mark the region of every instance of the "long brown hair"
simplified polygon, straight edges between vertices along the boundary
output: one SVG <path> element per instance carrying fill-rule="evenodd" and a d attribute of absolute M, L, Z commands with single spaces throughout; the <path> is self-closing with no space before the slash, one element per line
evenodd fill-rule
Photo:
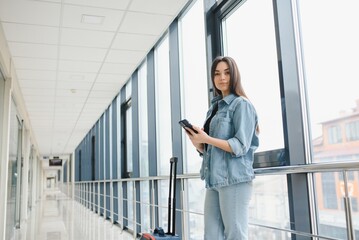
<path fill-rule="evenodd" d="M 237 65 L 234 59 L 230 57 L 226 56 L 218 56 L 213 60 L 211 70 L 211 78 L 214 89 L 215 96 L 220 95 L 222 95 L 222 92 L 218 89 L 216 87 L 214 81 L 215 71 L 219 62 L 225 62 L 227 63 L 229 67 L 230 79 L 230 92 L 238 96 L 244 97 L 249 100 L 243 88 L 241 81 L 240 73 Z M 260 131 L 258 123 L 256 126 L 256 131 L 258 135 Z"/>
<path fill-rule="evenodd" d="M 217 67 L 218 63 L 223 62 L 227 63 L 229 67 L 230 77 L 230 92 L 238 96 L 242 96 L 246 98 L 248 98 L 246 95 L 242 85 L 241 82 L 240 72 L 239 71 L 236 63 L 234 59 L 230 57 L 226 56 L 218 56 L 213 60 L 211 70 L 211 76 L 212 84 L 214 88 L 215 95 L 222 95 L 221 91 L 220 90 L 216 88 L 214 81 L 215 71 Z"/>

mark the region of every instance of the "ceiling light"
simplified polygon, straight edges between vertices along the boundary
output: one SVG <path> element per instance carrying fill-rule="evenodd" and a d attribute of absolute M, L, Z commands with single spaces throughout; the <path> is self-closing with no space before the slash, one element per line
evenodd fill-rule
<path fill-rule="evenodd" d="M 82 23 L 93 24 L 102 24 L 104 20 L 105 17 L 104 16 L 100 16 L 90 15 L 83 14 L 82 17 L 81 21 Z"/>

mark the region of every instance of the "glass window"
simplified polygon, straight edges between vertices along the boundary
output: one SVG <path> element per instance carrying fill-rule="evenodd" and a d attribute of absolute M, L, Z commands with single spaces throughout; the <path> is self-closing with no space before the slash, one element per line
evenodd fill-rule
<path fill-rule="evenodd" d="M 355 180 L 355 176 L 354 174 L 355 172 L 350 171 L 348 172 L 347 173 L 347 180 L 349 181 L 353 181 Z M 340 173 L 342 174 L 337 175 L 339 176 L 339 180 L 342 181 L 344 181 L 344 174 Z"/>
<path fill-rule="evenodd" d="M 128 225 L 127 227 L 132 230 L 134 230 L 136 226 L 136 224 L 134 220 L 134 193 L 133 182 L 129 182 L 125 183 L 127 184 L 127 215 Z"/>
<path fill-rule="evenodd" d="M 21 168 L 20 162 L 21 160 L 21 125 L 19 120 L 17 116 L 17 112 L 15 102 L 11 100 L 10 126 L 9 147 L 8 171 L 7 190 L 7 198 L 6 205 L 7 209 L 6 224 L 7 222 L 5 233 L 7 239 L 11 239 L 14 234 L 14 228 L 19 227 L 20 205 L 19 198 L 20 200 Z"/>
<path fill-rule="evenodd" d="M 158 183 L 159 189 L 160 189 L 158 193 L 158 203 L 159 201 L 158 207 L 159 221 L 159 225 L 166 231 L 168 228 L 168 210 L 167 205 L 168 207 L 169 181 L 167 180 L 159 180 Z"/>
<path fill-rule="evenodd" d="M 181 117 L 186 119 L 193 124 L 201 127 L 204 123 L 208 106 L 208 82 L 206 60 L 205 38 L 204 13 L 203 1 L 195 1 L 188 11 L 179 19 L 180 56 L 181 86 Z M 188 213 L 184 213 L 183 216 L 188 224 L 189 234 L 186 238 L 195 240 L 203 238 L 203 230 L 204 226 L 203 217 L 203 210 L 205 191 L 203 181 L 197 179 L 185 181 L 186 187 L 188 207 Z M 199 173 L 201 163 L 202 159 L 188 138 L 183 130 L 183 151 L 184 173 Z"/>
<path fill-rule="evenodd" d="M 359 29 L 356 25 L 359 21 L 359 2 L 355 0 L 347 0 L 339 3 L 333 0 L 300 1 L 298 3 L 304 67 L 305 71 L 304 75 L 307 88 L 307 95 L 310 120 L 309 124 L 313 140 L 312 142 L 313 162 L 328 161 L 359 161 L 359 148 L 357 144 L 349 141 L 355 134 L 348 133 L 348 127 L 342 128 L 348 140 L 334 146 L 330 144 L 335 142 L 335 137 L 339 130 L 333 130 L 333 134 L 326 131 L 332 125 L 343 126 L 349 122 L 354 122 L 358 120 L 356 116 L 359 112 L 359 93 L 357 89 L 357 82 L 359 75 L 357 70 L 359 51 Z M 325 178 L 326 183 L 317 183 L 315 187 L 318 195 L 322 192 L 321 187 L 330 183 L 336 188 L 336 192 L 332 189 L 327 191 L 323 190 L 323 194 L 318 197 L 319 219 L 319 234 L 342 239 L 347 239 L 345 221 L 345 213 L 341 209 L 342 194 L 340 190 L 340 181 L 332 175 L 333 179 Z M 354 192 L 357 196 L 358 177 L 353 184 Z M 358 222 L 357 212 L 353 217 L 352 223 Z M 337 200 L 338 209 L 333 209 L 335 204 L 335 196 Z M 359 226 L 354 223 L 354 228 L 358 232 Z M 317 145 L 318 140 L 321 144 Z M 320 11 L 320 17 L 317 16 Z"/>
<path fill-rule="evenodd" d="M 223 21 L 222 25 L 224 41 L 224 54 L 230 56 L 236 60 L 241 76 L 241 80 L 246 94 L 257 110 L 261 132 L 260 135 L 260 145 L 257 152 L 270 150 L 284 148 L 283 129 L 280 92 L 275 33 L 273 11 L 272 1 L 262 0 L 246 1 L 237 9 L 227 16 Z"/>
<path fill-rule="evenodd" d="M 125 116 L 125 128 L 126 143 L 125 147 L 126 153 L 125 151 L 126 161 L 126 173 L 129 177 L 133 169 L 133 162 L 132 155 L 133 157 L 132 138 L 132 112 L 131 95 L 132 87 L 131 82 L 130 80 L 126 86 L 126 102 L 124 107 L 125 112 L 124 116 Z"/>
<path fill-rule="evenodd" d="M 322 180 L 321 178 L 322 183 L 323 195 L 325 195 L 323 204 L 324 208 L 329 209 L 336 209 L 338 208 L 337 197 L 335 182 L 334 174 L 332 173 L 322 173 L 321 176 Z"/>
<path fill-rule="evenodd" d="M 359 2 L 354 0 L 343 1 L 339 4 L 333 0 L 319 0 L 314 2 L 304 1 L 298 1 L 298 5 L 300 17 L 301 36 L 304 56 L 305 78 L 307 87 L 309 111 L 310 111 L 310 124 L 313 143 L 317 139 L 323 138 L 323 144 L 319 147 L 313 146 L 313 161 L 318 162 L 321 155 L 325 155 L 335 157 L 349 153 L 359 154 L 359 148 L 348 143 L 340 144 L 341 148 L 334 151 L 324 143 L 335 143 L 335 137 L 331 134 L 325 135 L 326 126 L 327 128 L 334 120 L 338 126 L 345 122 L 358 120 L 355 116 L 359 113 L 359 94 L 356 87 L 359 74 L 357 70 L 359 51 L 359 28 L 356 26 L 359 21 Z M 352 137 L 347 128 L 346 133 L 349 139 Z M 317 16 L 320 11 L 320 17 Z M 356 157 L 355 161 L 359 161 Z"/>
<path fill-rule="evenodd" d="M 351 198 L 351 203 L 352 211 L 354 212 L 358 212 L 358 198 Z"/>
<path fill-rule="evenodd" d="M 206 62 L 205 39 L 203 7 L 203 1 L 196 1 L 195 3 L 184 16 L 180 18 L 179 22 L 181 69 L 181 116 L 196 126 L 203 126 L 208 108 L 208 83 Z M 199 155 L 188 138 L 183 130 L 183 157 L 185 166 L 183 171 L 186 173 L 198 173 L 199 171 L 202 158 Z"/>
<path fill-rule="evenodd" d="M 276 228 L 291 229 L 289 213 L 289 207 L 286 175 L 270 176 L 260 175 L 255 178 L 253 193 L 249 209 L 249 222 L 251 223 L 263 225 Z M 256 225 L 250 225 L 249 239 L 288 239 L 283 237 L 283 232 L 274 230 L 270 228 L 257 228 Z"/>
<path fill-rule="evenodd" d="M 169 161 L 172 156 L 172 137 L 171 114 L 170 85 L 169 50 L 169 38 L 167 34 L 159 45 L 155 50 L 155 91 L 156 113 L 156 131 L 158 168 L 158 175 L 169 175 L 169 170 L 170 161 Z"/>
<path fill-rule="evenodd" d="M 346 124 L 346 137 L 347 141 L 355 141 L 359 140 L 359 121 L 355 121 Z"/>
<path fill-rule="evenodd" d="M 147 97 L 147 64 L 145 61 L 140 67 L 138 71 L 138 84 L 139 110 L 139 147 L 140 169 L 140 176 L 142 177 L 149 176 L 148 159 L 148 125 L 147 102 L 148 104 Z"/>
<path fill-rule="evenodd" d="M 188 191 L 188 213 L 185 213 L 184 216 L 187 220 L 190 237 L 188 238 L 192 240 L 203 239 L 204 229 L 204 221 L 203 217 L 204 211 L 203 211 L 205 191 L 205 187 L 202 180 L 198 179 L 190 179 L 186 181 L 188 188 L 187 193 Z"/>
<path fill-rule="evenodd" d="M 347 239 L 346 234 L 345 214 L 343 201 L 344 193 L 343 182 L 336 178 L 336 175 L 342 175 L 342 173 L 327 172 L 323 173 L 315 173 L 313 176 L 315 180 L 314 183 L 315 187 L 316 201 L 315 206 L 317 206 L 318 215 L 317 219 L 318 223 L 318 231 L 319 235 L 320 235 L 342 239 Z"/>
<path fill-rule="evenodd" d="M 123 143 L 121 136 L 122 136 L 121 129 L 122 117 L 121 117 L 123 113 L 121 111 L 122 106 L 121 103 L 121 95 L 119 94 L 116 99 L 117 111 L 117 164 L 117 175 L 120 179 L 122 175 L 121 162 L 122 157 L 121 156 L 123 150 L 122 149 L 122 141 Z M 114 193 L 115 207 L 115 220 L 117 215 L 117 220 L 120 226 L 123 227 L 123 199 L 121 198 L 122 194 L 122 183 L 118 183 Z M 95 201 L 96 203 L 96 198 Z"/>
<path fill-rule="evenodd" d="M 333 126 L 328 128 L 328 143 L 330 144 L 334 144 L 342 142 L 342 139 L 340 126 Z"/>
<path fill-rule="evenodd" d="M 140 169 L 140 176 L 143 177 L 149 176 L 148 139 L 148 128 L 147 99 L 147 62 L 145 61 L 140 67 L 138 71 L 138 77 L 139 113 L 139 147 Z M 141 232 L 148 232 L 150 229 L 150 200 L 149 181 L 140 181 L 141 193 Z"/>

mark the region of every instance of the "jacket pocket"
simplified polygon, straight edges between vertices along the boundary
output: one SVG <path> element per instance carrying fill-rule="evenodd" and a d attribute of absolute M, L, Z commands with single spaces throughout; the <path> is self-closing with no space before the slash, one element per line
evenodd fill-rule
<path fill-rule="evenodd" d="M 232 119 L 227 117 L 219 117 L 215 120 L 217 120 L 217 126 L 215 130 L 215 137 L 226 140 L 233 137 L 234 135 L 234 130 L 233 126 Z"/>

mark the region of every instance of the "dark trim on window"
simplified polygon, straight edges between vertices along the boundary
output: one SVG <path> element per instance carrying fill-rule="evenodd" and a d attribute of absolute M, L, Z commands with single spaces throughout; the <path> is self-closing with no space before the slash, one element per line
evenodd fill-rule
<path fill-rule="evenodd" d="M 91 141 L 91 180 L 94 181 L 95 179 L 95 171 L 96 167 L 95 158 L 96 150 L 95 152 L 96 147 L 95 149 L 96 143 L 96 137 L 93 135 L 92 134 Z"/>
<path fill-rule="evenodd" d="M 182 129 L 178 123 L 181 119 L 181 93 L 180 74 L 179 45 L 178 38 L 179 40 L 178 27 L 178 21 L 176 20 L 170 25 L 169 32 L 169 51 L 171 52 L 170 57 L 170 93 L 172 124 L 172 155 L 178 158 L 177 171 L 178 175 L 183 173 L 182 138 Z"/>
<path fill-rule="evenodd" d="M 147 104 L 148 112 L 148 146 L 149 168 L 149 176 L 157 176 L 157 152 L 156 129 L 156 113 L 155 90 L 155 77 L 154 50 L 151 50 L 147 56 L 147 92 L 148 106 Z"/>
<path fill-rule="evenodd" d="M 121 143 L 122 152 L 121 150 L 122 160 L 122 178 L 130 178 L 132 174 L 132 172 L 128 172 L 127 159 L 127 131 L 126 133 L 127 123 L 126 112 L 131 106 L 131 100 L 132 102 L 131 96 L 127 101 L 121 104 Z M 125 94 L 121 95 L 125 98 Z"/>
<path fill-rule="evenodd" d="M 138 70 L 136 70 L 132 75 L 131 80 L 132 86 L 131 95 L 132 117 L 132 164 L 133 168 L 131 177 L 139 177 L 139 124 L 139 115 L 138 111 L 139 107 L 138 84 Z"/>

